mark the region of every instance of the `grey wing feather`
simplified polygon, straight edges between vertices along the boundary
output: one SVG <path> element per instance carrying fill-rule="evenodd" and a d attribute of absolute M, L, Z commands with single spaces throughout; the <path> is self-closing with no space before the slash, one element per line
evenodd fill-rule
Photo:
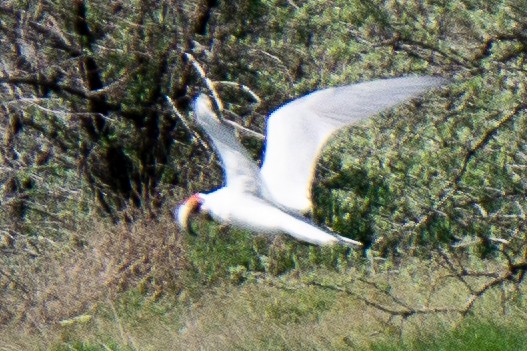
<path fill-rule="evenodd" d="M 267 126 L 267 136 L 264 161 L 261 171 L 261 177 L 267 189 L 269 199 L 294 212 L 305 212 L 311 210 L 311 185 L 314 175 L 317 158 L 324 144 L 337 129 L 354 124 L 444 83 L 446 79 L 431 77 L 407 77 L 379 80 L 317 91 L 288 103 L 270 115 Z"/>
<path fill-rule="evenodd" d="M 202 94 L 195 99 L 194 106 L 195 117 L 197 121 L 211 139 L 218 154 L 222 162 L 227 185 L 232 188 L 237 188 L 241 192 L 259 193 L 261 186 L 258 167 L 250 157 L 246 150 L 236 138 L 234 131 L 232 127 L 221 122 L 212 110 L 210 100 L 206 95 Z"/>

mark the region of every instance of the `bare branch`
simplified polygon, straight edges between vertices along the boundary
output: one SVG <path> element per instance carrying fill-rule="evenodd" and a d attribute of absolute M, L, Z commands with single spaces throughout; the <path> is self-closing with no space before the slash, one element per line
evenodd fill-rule
<path fill-rule="evenodd" d="M 380 303 L 374 301 L 366 297 L 362 294 L 356 293 L 349 289 L 348 289 L 333 285 L 324 284 L 316 282 L 310 282 L 308 285 L 330 290 L 341 292 L 345 293 L 361 301 L 367 305 L 375 308 L 392 316 L 399 316 L 405 319 L 414 315 L 423 314 L 452 313 L 463 313 L 463 310 L 455 308 L 446 307 L 436 308 L 423 308 L 419 309 L 407 307 L 402 309 L 391 308 Z"/>
<path fill-rule="evenodd" d="M 223 103 L 220 98 L 218 93 L 215 88 L 213 81 L 208 78 L 203 67 L 201 65 L 194 57 L 191 53 L 185 53 L 185 57 L 189 60 L 198 73 L 205 82 L 206 85 L 213 95 L 213 98 L 219 111 L 221 112 L 225 109 Z"/>
<path fill-rule="evenodd" d="M 464 155 L 461 166 L 457 174 L 451 181 L 450 187 L 446 188 L 438 202 L 433 205 L 424 216 L 423 216 L 416 222 L 410 222 L 404 225 L 407 228 L 418 229 L 430 222 L 434 216 L 438 213 L 439 209 L 443 207 L 460 189 L 460 183 L 467 170 L 468 165 L 481 150 L 484 149 L 500 129 L 509 122 L 519 113 L 527 107 L 523 104 L 520 104 L 507 113 L 497 122 L 495 126 L 486 131 L 483 135 Z"/>
<path fill-rule="evenodd" d="M 482 138 L 478 141 L 469 149 L 465 155 L 460 169 L 457 176 L 453 180 L 454 184 L 458 184 L 465 173 L 468 165 L 470 161 L 474 158 L 476 154 L 486 146 L 495 135 L 501 127 L 510 121 L 522 110 L 526 107 L 522 104 L 518 105 L 508 113 L 505 114 L 496 124 L 496 125 L 485 132 Z"/>

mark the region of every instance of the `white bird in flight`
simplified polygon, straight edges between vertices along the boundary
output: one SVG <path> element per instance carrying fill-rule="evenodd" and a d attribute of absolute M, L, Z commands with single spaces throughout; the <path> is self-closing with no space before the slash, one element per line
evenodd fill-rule
<path fill-rule="evenodd" d="M 221 160 L 226 180 L 226 186 L 206 194 L 197 193 L 188 198 L 176 211 L 175 216 L 181 228 L 189 230 L 189 217 L 196 213 L 206 213 L 219 222 L 251 230 L 258 233 L 272 234 L 285 233 L 299 240 L 318 245 L 324 245 L 338 243 L 361 247 L 361 243 L 316 226 L 303 216 L 312 209 L 311 194 L 311 184 L 314 177 L 317 160 L 323 146 L 338 129 L 351 125 L 443 84 L 445 79 L 427 76 L 423 77 L 408 77 L 378 80 L 317 91 L 292 101 L 279 108 L 268 117 L 264 160 L 260 170 L 235 135 L 234 128 L 220 120 L 213 110 L 210 99 L 202 93 L 194 102 L 194 115 L 197 122 L 209 136 Z"/>

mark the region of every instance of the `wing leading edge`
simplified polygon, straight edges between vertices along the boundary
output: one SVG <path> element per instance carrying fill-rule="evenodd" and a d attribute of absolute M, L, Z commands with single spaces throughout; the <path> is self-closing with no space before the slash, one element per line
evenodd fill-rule
<path fill-rule="evenodd" d="M 445 79 L 425 76 L 427 77 L 409 77 L 379 80 L 317 91 L 284 105 L 269 116 L 267 124 L 265 155 L 260 174 L 269 194 L 270 200 L 294 212 L 305 213 L 311 209 L 311 184 L 313 180 L 317 158 L 323 146 L 337 129 L 355 124 L 382 111 L 419 95 L 432 88 L 446 83 Z"/>

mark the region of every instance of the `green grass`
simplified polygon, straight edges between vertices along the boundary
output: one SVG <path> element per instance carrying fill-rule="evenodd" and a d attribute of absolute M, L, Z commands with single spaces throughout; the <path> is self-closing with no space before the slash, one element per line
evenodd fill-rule
<path fill-rule="evenodd" d="M 501 325 L 492 321 L 486 320 L 470 320 L 463 324 L 458 328 L 454 330 L 439 330 L 432 334 L 428 332 L 429 336 L 404 342 L 398 342 L 394 344 L 389 344 L 385 342 L 376 344 L 372 346 L 372 351 L 451 351 L 518 351 L 527 350 L 527 329 L 523 321 L 519 321 L 517 325 Z"/>
<path fill-rule="evenodd" d="M 238 284 L 225 284 L 204 288 L 200 296 L 182 293 L 178 296 L 166 296 L 158 301 L 136 292 L 125 292 L 115 302 L 99 305 L 90 321 L 62 326 L 52 331 L 45 348 L 53 351 L 74 350 L 110 350 L 117 351 L 140 350 L 302 350 L 441 351 L 527 350 L 527 330 L 522 299 L 511 301 L 507 310 L 501 310 L 501 293 L 489 293 L 475 307 L 474 316 L 463 319 L 457 314 L 416 315 L 402 321 L 363 303 L 349 294 L 305 284 L 313 279 L 345 287 L 342 279 L 350 281 L 350 285 L 364 296 L 382 302 L 382 296 L 369 284 L 361 284 L 357 279 L 365 274 L 353 269 L 342 272 L 314 266 L 310 272 L 292 272 L 279 276 L 263 276 L 258 279 Z M 391 280 L 389 292 L 403 300 L 416 304 L 429 292 L 427 279 L 434 268 L 422 268 L 418 262 L 401 268 Z M 445 284 L 441 291 L 443 299 L 440 304 L 453 305 L 459 298 L 459 284 Z M 386 282 L 386 276 L 381 272 L 368 276 L 377 283 Z M 422 282 L 418 287 L 411 284 L 416 281 Z"/>
<path fill-rule="evenodd" d="M 150 343 L 137 339 L 145 330 L 134 335 L 137 340 L 130 337 L 128 341 L 116 341 L 123 335 L 104 339 L 110 341 L 81 341 L 77 340 L 63 341 L 49 350 L 56 351 L 100 351 L 163 350 L 193 350 L 197 349 L 210 350 L 343 350 L 398 351 L 516 351 L 527 350 L 527 328 L 522 324 L 502 324 L 486 319 L 467 319 L 456 328 L 438 327 L 432 331 L 428 330 L 418 337 L 414 335 L 400 339 L 397 333 L 389 332 L 384 335 L 381 341 L 366 342 L 350 335 L 337 338 L 329 331 L 324 323 L 319 324 L 317 328 L 326 328 L 326 338 L 314 328 L 309 332 L 309 328 L 303 329 L 302 325 L 317 324 L 313 318 L 322 318 L 328 306 L 319 306 L 320 300 L 311 302 L 310 309 L 290 311 L 282 306 L 282 310 L 266 311 L 271 313 L 261 320 L 267 324 L 271 318 L 275 323 L 259 330 L 253 321 L 247 324 L 247 329 L 243 331 L 239 330 L 234 334 L 241 334 L 242 338 L 226 333 L 222 335 L 215 333 L 213 328 L 208 330 L 210 334 L 186 338 L 184 334 L 193 332 L 179 328 L 177 324 L 158 326 L 153 330 L 149 329 L 152 325 L 144 321 L 135 328 L 148 328 L 151 340 L 159 338 L 168 338 L 165 343 L 159 341 Z M 249 319 L 239 315 L 243 322 L 247 323 Z M 211 314 L 212 320 L 218 317 Z M 303 334 L 298 334 L 299 330 L 303 330 Z M 285 301 L 286 306 L 292 301 Z"/>

